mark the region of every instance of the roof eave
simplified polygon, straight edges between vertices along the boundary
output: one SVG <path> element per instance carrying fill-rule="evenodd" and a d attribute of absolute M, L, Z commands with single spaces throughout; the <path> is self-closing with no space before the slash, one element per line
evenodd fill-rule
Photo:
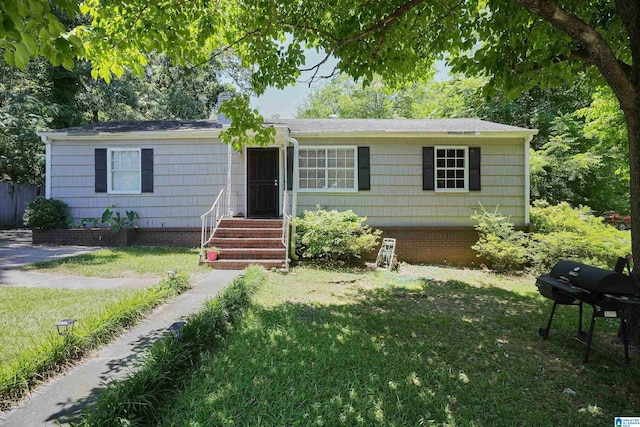
<path fill-rule="evenodd" d="M 296 137 L 390 137 L 413 138 L 417 137 L 440 138 L 476 138 L 481 137 L 504 138 L 525 138 L 539 134 L 537 129 L 524 129 L 522 130 L 517 130 L 499 131 L 495 130 L 489 131 L 467 131 L 463 132 L 451 131 L 394 131 L 390 130 L 380 131 L 351 131 L 347 132 L 333 131 L 290 131 L 291 136 Z"/>
<path fill-rule="evenodd" d="M 45 137 L 50 140 L 67 140 L 71 141 L 76 140 L 132 140 L 155 139 L 172 139 L 178 137 L 194 138 L 198 139 L 209 138 L 213 137 L 218 138 L 222 129 L 187 129 L 167 130 L 145 131 L 111 132 L 64 132 L 48 131 L 36 132 L 41 137 Z"/>

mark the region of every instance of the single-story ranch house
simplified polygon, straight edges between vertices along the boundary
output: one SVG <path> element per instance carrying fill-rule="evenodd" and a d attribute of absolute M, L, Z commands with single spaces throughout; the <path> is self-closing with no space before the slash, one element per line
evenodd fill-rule
<path fill-rule="evenodd" d="M 276 129 L 276 144 L 267 148 L 246 147 L 239 153 L 220 141 L 219 134 L 225 125 L 214 121 L 168 121 L 107 123 L 40 133 L 46 145 L 46 196 L 67 202 L 73 222 L 99 217 L 108 205 L 117 205 L 120 211 L 133 210 L 138 213 L 138 243 L 153 245 L 186 245 L 213 244 L 222 250 L 219 262 L 226 261 L 231 269 L 238 266 L 237 260 L 273 259 L 281 264 L 289 253 L 284 251 L 288 219 L 308 210 L 321 208 L 353 211 L 368 218 L 369 224 L 397 240 L 396 252 L 400 261 L 468 265 L 477 262 L 471 247 L 478 239 L 470 217 L 482 204 L 488 211 L 498 206 L 501 213 L 509 216 L 516 226 L 525 227 L 529 221 L 529 142 L 538 131 L 473 119 L 410 120 L 406 119 L 291 119 L 270 122 Z M 238 229 L 257 226 L 269 229 L 278 228 L 278 233 L 258 230 L 243 235 Z M 261 222 L 248 219 L 280 219 Z"/>

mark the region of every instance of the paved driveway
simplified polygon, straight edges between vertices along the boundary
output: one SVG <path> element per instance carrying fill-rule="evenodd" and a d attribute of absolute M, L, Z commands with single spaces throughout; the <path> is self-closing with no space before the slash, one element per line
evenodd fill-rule
<path fill-rule="evenodd" d="M 89 253 L 101 249 L 97 247 L 63 246 L 48 246 L 32 245 L 31 230 L 18 229 L 20 230 L 0 230 L 0 269 L 9 269 L 36 262 L 52 260 L 85 253 Z"/>
<path fill-rule="evenodd" d="M 31 230 L 0 230 L 0 286 L 14 286 L 81 289 L 115 288 L 115 287 L 142 288 L 152 286 L 158 282 L 159 278 L 107 278 L 64 276 L 32 271 L 20 271 L 17 267 L 36 262 L 52 260 L 96 251 L 103 248 L 98 247 L 70 246 L 48 246 L 32 245 Z"/>

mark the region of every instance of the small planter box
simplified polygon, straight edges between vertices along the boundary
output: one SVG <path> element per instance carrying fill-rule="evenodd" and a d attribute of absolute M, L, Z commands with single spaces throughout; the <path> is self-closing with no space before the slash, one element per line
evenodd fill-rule
<path fill-rule="evenodd" d="M 208 251 L 206 252 L 207 256 L 207 260 L 210 261 L 214 261 L 218 259 L 218 253 L 214 251 Z"/>
<path fill-rule="evenodd" d="M 32 244 L 39 244 L 61 245 L 80 246 L 103 246 L 107 247 L 128 246 L 136 243 L 139 229 L 135 228 L 124 228 L 114 234 L 111 229 L 105 228 L 93 228 L 91 229 L 66 229 L 50 230 L 34 229 L 32 233 Z"/>

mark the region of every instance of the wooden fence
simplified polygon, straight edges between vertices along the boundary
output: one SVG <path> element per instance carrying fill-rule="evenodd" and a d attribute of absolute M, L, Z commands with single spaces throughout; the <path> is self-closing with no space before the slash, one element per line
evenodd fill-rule
<path fill-rule="evenodd" d="M 26 205 L 40 195 L 44 195 L 44 187 L 25 184 L 16 184 L 9 182 L 0 182 L 0 228 L 18 227 L 23 225 L 22 219 Z"/>

